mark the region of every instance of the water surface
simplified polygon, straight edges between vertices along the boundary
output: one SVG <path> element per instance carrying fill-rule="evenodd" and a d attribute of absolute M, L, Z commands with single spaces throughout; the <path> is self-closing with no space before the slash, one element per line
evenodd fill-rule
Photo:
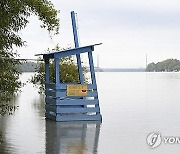
<path fill-rule="evenodd" d="M 38 90 L 34 88 L 31 84 L 27 84 L 22 88 L 22 92 L 16 98 L 14 103 L 20 106 L 13 116 L 0 116 L 0 130 L 2 133 L 3 142 L 0 146 L 0 153 L 21 154 L 31 154 L 40 153 L 53 154 L 62 153 L 77 154 L 96 153 L 101 154 L 110 153 L 117 154 L 121 153 L 126 154 L 134 153 L 141 154 L 155 153 L 156 154 L 163 153 L 167 154 L 171 153 L 175 154 L 180 152 L 180 144 L 162 144 L 155 149 L 150 149 L 146 142 L 147 135 L 151 132 L 157 131 L 158 132 L 165 136 L 180 136 L 180 94 L 180 73 L 136 73 L 124 72 L 122 73 L 102 73 L 96 74 L 97 78 L 101 112 L 103 119 L 102 124 L 97 122 L 65 122 L 63 123 L 46 120 L 44 116 L 44 96 L 38 94 Z M 24 73 L 21 78 L 24 82 L 33 74 L 31 73 Z"/>

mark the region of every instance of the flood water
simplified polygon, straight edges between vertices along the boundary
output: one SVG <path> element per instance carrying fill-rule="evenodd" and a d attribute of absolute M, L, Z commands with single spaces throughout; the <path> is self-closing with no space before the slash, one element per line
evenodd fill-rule
<path fill-rule="evenodd" d="M 0 116 L 0 130 L 3 142 L 0 145 L 0 153 L 21 154 L 70 154 L 91 154 L 95 153 L 102 154 L 152 154 L 176 154 L 180 153 L 180 144 L 176 143 L 176 144 L 163 143 L 158 147 L 152 150 L 147 144 L 146 139 L 148 134 L 152 132 L 159 132 L 163 136 L 173 136 L 180 137 L 180 73 L 133 73 L 124 72 L 120 73 L 97 73 L 97 79 L 101 112 L 103 119 L 102 123 L 96 122 L 55 122 L 50 120 L 46 120 L 44 116 L 44 96 L 38 94 L 38 90 L 28 83 L 22 88 L 22 92 L 14 99 L 14 104 L 20 106 L 13 116 Z M 25 73 L 20 77 L 24 82 L 33 74 L 31 73 Z"/>

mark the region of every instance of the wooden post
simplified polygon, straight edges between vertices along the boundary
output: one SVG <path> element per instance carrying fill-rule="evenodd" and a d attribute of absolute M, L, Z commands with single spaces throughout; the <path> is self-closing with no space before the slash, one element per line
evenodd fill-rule
<path fill-rule="evenodd" d="M 60 75 L 59 62 L 59 58 L 55 58 L 54 61 L 55 59 L 55 83 L 59 83 L 60 81 Z"/>
<path fill-rule="evenodd" d="M 88 56 L 89 60 L 90 70 L 91 76 L 92 84 L 96 85 L 96 81 L 95 74 L 94 66 L 92 54 L 92 51 L 90 51 L 89 53 L 88 51 Z"/>
<path fill-rule="evenodd" d="M 79 46 L 78 35 L 77 31 L 77 27 L 75 17 L 75 13 L 73 10 L 71 13 L 72 24 L 73 30 L 73 34 L 74 38 L 75 48 L 78 48 Z M 83 84 L 84 82 L 82 70 L 81 59 L 80 54 L 76 54 L 78 68 L 79 76 L 80 83 Z"/>
<path fill-rule="evenodd" d="M 78 36 L 77 29 L 76 21 L 75 17 L 75 13 L 73 10 L 71 13 L 72 24 L 73 30 L 73 34 L 74 38 L 75 48 L 78 48 L 79 46 Z"/>
<path fill-rule="evenodd" d="M 96 80 L 94 66 L 92 54 L 92 51 L 88 52 L 88 54 L 89 61 L 91 76 L 92 84 L 96 85 Z M 95 107 L 99 107 L 99 104 L 96 104 Z M 100 114 L 100 112 L 96 112 L 96 115 Z M 97 99 L 98 99 L 98 95 L 97 97 L 93 97 Z M 97 92 L 97 89 L 96 90 Z"/>
<path fill-rule="evenodd" d="M 50 82 L 50 78 L 49 67 L 49 59 L 45 59 L 45 83 L 49 83 Z"/>

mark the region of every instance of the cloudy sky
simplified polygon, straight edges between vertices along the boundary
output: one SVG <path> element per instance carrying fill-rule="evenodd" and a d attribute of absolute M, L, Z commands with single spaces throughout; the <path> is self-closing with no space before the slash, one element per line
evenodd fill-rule
<path fill-rule="evenodd" d="M 97 63 L 97 55 L 99 55 L 99 59 L 100 67 L 116 67 L 122 68 L 145 67 L 146 59 L 146 53 L 148 57 L 148 62 L 156 62 L 170 58 L 175 58 L 180 59 L 180 1 L 176 0 L 153 0 L 149 1 L 139 0 L 95 0 L 87 1 L 89 0 L 80 0 L 76 1 L 72 0 L 52 0 L 52 2 L 55 6 L 56 9 L 60 10 L 59 19 L 60 17 L 60 34 L 50 39 L 47 31 L 42 29 L 39 27 L 40 23 L 37 19 L 37 17 L 31 17 L 30 22 L 26 29 L 21 32 L 23 39 L 27 41 L 27 46 L 17 50 L 21 53 L 21 58 L 34 58 L 35 53 L 43 53 L 48 48 L 53 48 L 58 42 L 61 47 L 74 46 L 70 13 L 73 9 L 78 15 L 78 22 L 79 28 L 80 46 L 90 45 L 96 43 L 103 43 L 102 45 L 95 48 L 94 55 L 95 66 Z M 86 61 L 85 57 L 83 61 Z"/>

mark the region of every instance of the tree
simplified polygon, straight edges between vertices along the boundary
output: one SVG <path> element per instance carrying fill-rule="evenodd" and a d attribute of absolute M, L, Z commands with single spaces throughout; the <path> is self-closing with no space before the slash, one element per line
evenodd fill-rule
<path fill-rule="evenodd" d="M 54 31 L 56 35 L 57 34 L 59 29 L 59 20 L 57 16 L 58 11 L 54 9 L 54 7 L 52 3 L 48 0 L 1 0 L 0 3 L 0 50 L 5 49 L 7 50 L 12 49 L 13 45 L 20 47 L 24 45 L 25 42 L 22 40 L 18 33 L 18 32 L 26 27 L 29 21 L 28 22 L 28 17 L 30 17 L 30 15 L 34 15 L 38 16 L 40 21 L 42 21 L 42 25 L 41 26 L 42 28 L 46 28 L 49 32 Z"/>
<path fill-rule="evenodd" d="M 149 64 L 148 65 L 146 69 L 146 72 L 151 72 L 155 71 L 156 67 L 156 64 L 154 62 Z"/>
<path fill-rule="evenodd" d="M 19 30 L 20 31 L 26 27 L 29 21 L 28 18 L 32 15 L 33 15 L 37 16 L 42 23 L 40 28 L 44 28 L 49 31 L 51 35 L 54 34 L 58 34 L 59 26 L 59 20 L 57 16 L 58 11 L 54 8 L 53 4 L 48 0 L 1 0 L 0 3 L 0 69 L 0 93 L 1 105 L 4 101 L 6 104 L 8 100 L 9 101 L 11 95 L 18 91 L 18 90 L 21 86 L 21 82 L 18 81 L 20 73 L 18 71 L 17 66 L 20 62 L 14 58 L 18 57 L 17 56 L 17 55 L 13 50 L 13 46 L 19 47 L 23 47 L 21 46 L 25 45 L 25 41 L 23 40 L 19 34 Z M 0 108 L 1 109 L 3 105 Z"/>
<path fill-rule="evenodd" d="M 168 59 L 163 61 L 162 61 L 155 64 L 156 63 L 152 63 L 148 64 L 147 68 L 146 69 L 147 72 L 155 72 L 153 71 L 160 72 L 165 72 L 163 71 L 169 72 L 176 71 L 180 71 L 180 61 L 176 59 Z"/>
<path fill-rule="evenodd" d="M 81 82 L 79 80 L 78 68 L 72 56 L 67 56 L 69 57 L 60 58 L 60 77 L 61 83 L 77 83 Z M 34 85 L 39 87 L 39 92 L 42 93 L 44 92 L 45 88 L 45 64 L 41 62 L 38 69 L 36 74 L 31 78 L 30 82 L 34 84 Z M 55 82 L 55 69 L 54 62 L 52 59 L 50 62 L 50 68 L 49 66 L 50 72 L 50 80 L 51 82 Z M 83 66 L 82 68 L 83 72 L 83 77 L 86 84 L 88 82 L 88 78 L 86 77 L 87 69 L 87 68 Z M 65 49 L 61 48 L 57 45 L 52 51 L 60 51 Z"/>
<path fill-rule="evenodd" d="M 0 60 L 0 64 L 1 68 L 0 73 L 0 95 L 1 101 L 4 101 L 9 100 L 10 96 L 15 92 L 17 91 L 21 84 L 21 82 L 17 80 L 19 79 L 19 75 L 20 74 L 17 69 L 17 65 L 19 64 L 19 61 L 14 59 L 14 55 L 11 53 L 4 52 L 0 50 L 1 57 Z"/>

